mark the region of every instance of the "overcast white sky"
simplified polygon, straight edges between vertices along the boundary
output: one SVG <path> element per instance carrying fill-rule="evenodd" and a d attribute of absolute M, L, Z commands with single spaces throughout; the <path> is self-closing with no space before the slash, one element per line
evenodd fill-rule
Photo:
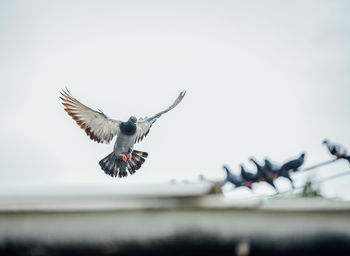
<path fill-rule="evenodd" d="M 350 72 L 350 5 L 348 1 L 178 1 L 43 1 L 0 1 L 0 97 L 2 124 L 0 130 L 0 186 L 13 186 L 46 184 L 83 183 L 115 184 L 177 179 L 196 179 L 200 173 L 213 178 L 223 177 L 222 164 L 226 163 L 237 172 L 239 163 L 244 163 L 251 169 L 247 161 L 251 155 L 261 160 L 265 155 L 278 162 L 297 156 L 302 151 L 307 151 L 306 166 L 331 158 L 321 144 L 323 139 L 328 138 L 344 145 L 350 150 Z M 125 120 L 132 114 L 138 117 L 149 116 L 169 106 L 183 88 L 188 90 L 187 95 L 179 106 L 158 120 L 147 138 L 135 148 L 149 152 L 149 158 L 137 174 L 122 180 L 109 178 L 99 167 L 98 161 L 112 151 L 113 144 L 103 145 L 92 142 L 64 111 L 58 98 L 60 88 L 66 87 L 83 103 L 93 108 L 99 108 L 112 118 Z M 328 196 L 338 196 L 350 199 L 349 176 L 323 184 L 322 191 Z M 350 169 L 346 162 L 339 162 L 330 167 L 316 172 L 322 177 Z M 287 181 L 280 180 L 277 184 L 281 190 L 289 188 Z M 266 185 L 260 184 L 255 188 L 262 192 L 270 190 Z M 298 176 L 301 183 L 305 176 Z"/>

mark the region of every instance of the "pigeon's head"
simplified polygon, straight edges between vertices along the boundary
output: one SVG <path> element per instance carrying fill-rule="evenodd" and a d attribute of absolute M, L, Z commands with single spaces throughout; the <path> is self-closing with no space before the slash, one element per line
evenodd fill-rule
<path fill-rule="evenodd" d="M 225 171 L 228 177 L 229 176 L 231 175 L 230 169 L 225 165 L 222 166 L 222 167 Z"/>
<path fill-rule="evenodd" d="M 129 120 L 127 121 L 129 122 L 136 123 L 137 122 L 137 118 L 134 116 L 130 116 Z"/>
<path fill-rule="evenodd" d="M 272 164 L 271 163 L 266 157 L 264 160 L 264 162 L 265 166 L 270 167 L 271 167 Z"/>
<path fill-rule="evenodd" d="M 300 157 L 303 158 L 305 157 L 306 153 L 304 152 L 303 152 Z"/>
<path fill-rule="evenodd" d="M 322 143 L 322 144 L 326 144 L 327 145 L 328 144 L 328 140 L 326 139 L 324 139 Z"/>

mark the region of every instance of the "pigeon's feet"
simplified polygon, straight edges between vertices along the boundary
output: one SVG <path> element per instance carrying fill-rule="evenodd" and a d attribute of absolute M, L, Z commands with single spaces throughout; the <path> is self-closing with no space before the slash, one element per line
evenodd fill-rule
<path fill-rule="evenodd" d="M 130 153 L 128 156 L 128 161 L 130 161 L 132 157 L 132 155 Z"/>
<path fill-rule="evenodd" d="M 121 156 L 123 161 L 126 162 L 127 160 L 127 158 L 125 154 L 120 154 L 120 156 Z"/>
<path fill-rule="evenodd" d="M 243 182 L 243 186 L 249 187 L 250 188 L 251 187 L 253 182 L 252 181 L 248 181 L 244 183 Z"/>

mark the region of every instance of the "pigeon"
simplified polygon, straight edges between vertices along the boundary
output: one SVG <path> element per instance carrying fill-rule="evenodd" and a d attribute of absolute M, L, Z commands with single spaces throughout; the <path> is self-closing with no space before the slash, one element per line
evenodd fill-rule
<path fill-rule="evenodd" d="M 289 180 L 293 189 L 295 188 L 294 182 L 292 178 L 290 176 L 290 171 L 296 172 L 299 168 L 302 164 L 303 165 L 305 158 L 305 153 L 302 153 L 299 157 L 299 158 L 292 160 L 288 161 L 282 165 L 280 169 L 278 171 L 278 177 L 283 177 Z"/>
<path fill-rule="evenodd" d="M 325 139 L 323 142 L 324 145 L 326 145 L 330 153 L 336 157 L 336 159 L 338 159 L 342 158 L 348 160 L 350 164 L 350 157 L 347 153 L 347 150 L 342 146 L 341 145 L 332 143 Z"/>
<path fill-rule="evenodd" d="M 241 173 L 242 178 L 248 182 L 252 183 L 250 184 L 257 182 L 259 179 L 260 178 L 258 174 L 254 174 L 245 170 L 244 166 L 242 164 L 240 165 Z"/>
<path fill-rule="evenodd" d="M 66 90 L 62 89 L 60 98 L 64 107 L 64 109 L 86 133 L 90 138 L 90 139 L 99 143 L 108 143 L 112 140 L 114 136 L 117 136 L 114 146 L 113 151 L 100 161 L 99 164 L 102 170 L 108 175 L 112 177 L 125 177 L 128 175 L 127 170 L 130 174 L 134 174 L 141 167 L 148 155 L 148 153 L 137 150 L 134 149 L 134 144 L 140 142 L 149 133 L 150 129 L 154 123 L 162 114 L 166 113 L 175 107 L 181 102 L 187 91 L 182 91 L 171 106 L 164 110 L 150 117 L 141 118 L 137 119 L 135 116 L 131 116 L 126 122 L 109 118 L 100 110 L 96 111 L 86 106 L 72 96 L 72 95 L 66 87 Z"/>
<path fill-rule="evenodd" d="M 266 182 L 275 189 L 276 192 L 278 192 L 278 190 L 274 184 L 273 181 L 274 181 L 274 177 L 268 171 L 265 167 L 266 166 L 261 166 L 254 158 L 250 158 L 249 160 L 254 163 L 257 169 L 257 175 L 259 175 L 258 182 L 260 181 L 264 181 Z"/>
<path fill-rule="evenodd" d="M 280 170 L 280 166 L 277 165 L 272 163 L 269 159 L 265 158 L 264 161 L 264 168 L 270 172 L 272 173 L 276 173 Z"/>
<path fill-rule="evenodd" d="M 286 178 L 290 181 L 292 188 L 295 188 L 294 183 L 294 182 L 290 176 L 289 171 L 286 171 L 279 166 L 271 163 L 268 159 L 264 159 L 264 166 L 267 171 L 272 175 L 274 179 L 276 179 L 280 177 L 282 177 Z"/>
<path fill-rule="evenodd" d="M 226 181 L 231 183 L 237 187 L 246 187 L 250 189 L 252 189 L 252 182 L 247 181 L 235 175 L 231 172 L 229 167 L 225 165 L 223 165 L 223 169 L 224 169 L 226 173 L 226 177 L 225 179 Z"/>
<path fill-rule="evenodd" d="M 281 166 L 280 170 L 281 172 L 285 171 L 287 172 L 291 170 L 295 172 L 299 169 L 300 166 L 302 166 L 305 160 L 305 153 L 303 153 L 296 159 L 288 161 Z"/>

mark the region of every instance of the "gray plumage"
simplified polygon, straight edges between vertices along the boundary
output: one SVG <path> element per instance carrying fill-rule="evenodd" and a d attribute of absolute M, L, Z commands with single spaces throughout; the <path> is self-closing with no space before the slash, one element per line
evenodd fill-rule
<path fill-rule="evenodd" d="M 109 143 L 115 135 L 117 138 L 112 152 L 98 163 L 105 172 L 107 174 L 113 177 L 122 177 L 127 176 L 127 169 L 131 175 L 132 174 L 141 167 L 149 153 L 134 150 L 134 144 L 141 141 L 149 133 L 150 129 L 154 123 L 161 115 L 166 113 L 175 107 L 181 102 L 187 91 L 182 91 L 171 106 L 155 115 L 149 118 L 138 118 L 131 116 L 127 122 L 112 119 L 108 117 L 100 110 L 96 111 L 86 106 L 73 97 L 67 89 L 61 91 L 61 99 L 66 111 L 86 133 L 91 139 L 99 143 Z"/>

